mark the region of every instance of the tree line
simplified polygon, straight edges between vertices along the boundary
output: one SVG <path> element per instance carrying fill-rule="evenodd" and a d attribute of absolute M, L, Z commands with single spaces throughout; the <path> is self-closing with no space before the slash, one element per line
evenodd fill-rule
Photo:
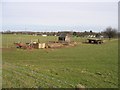
<path fill-rule="evenodd" d="M 106 29 L 101 32 L 93 32 L 92 30 L 88 31 L 81 32 L 77 32 L 73 31 L 75 32 L 68 31 L 54 32 L 34 32 L 28 31 L 14 32 L 9 30 L 4 32 L 0 32 L 3 34 L 21 34 L 34 35 L 41 35 L 46 34 L 48 36 L 58 36 L 62 33 L 68 33 L 74 36 L 79 37 L 84 37 L 90 35 L 96 35 L 94 36 L 99 37 L 101 35 L 105 37 L 106 38 L 110 38 L 108 39 L 120 37 L 120 32 L 118 32 L 118 30 L 114 28 L 110 27 L 107 27 Z"/>

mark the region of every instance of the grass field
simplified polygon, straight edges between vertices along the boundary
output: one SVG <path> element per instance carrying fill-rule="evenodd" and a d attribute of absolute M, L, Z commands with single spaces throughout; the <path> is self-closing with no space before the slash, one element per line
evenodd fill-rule
<path fill-rule="evenodd" d="M 2 70 L 3 83 L 2 81 L 3 88 L 8 88 L 12 87 L 17 88 L 29 88 L 33 87 L 36 88 L 40 87 L 47 88 L 73 88 L 80 84 L 88 88 L 117 88 L 118 86 L 118 40 L 114 39 L 110 41 L 105 40 L 107 41 L 106 42 L 100 45 L 88 44 L 81 44 L 81 43 L 74 47 L 70 47 L 55 49 L 40 49 L 28 50 L 18 49 L 12 44 L 16 41 L 28 42 L 31 40 L 35 40 L 39 38 L 41 42 L 44 42 L 57 40 L 57 37 L 50 36 L 48 37 L 35 36 L 25 35 L 3 35 L 2 38 L 3 44 L 2 42 L 3 47 L 2 56 L 3 61 L 2 62 L 3 72 Z M 74 37 L 72 40 L 79 42 L 81 42 L 85 40 L 83 39 L 78 37 Z"/>

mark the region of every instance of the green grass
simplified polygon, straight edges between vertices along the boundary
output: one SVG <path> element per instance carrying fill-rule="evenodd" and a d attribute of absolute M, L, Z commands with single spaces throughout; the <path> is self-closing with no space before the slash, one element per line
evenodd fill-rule
<path fill-rule="evenodd" d="M 28 50 L 16 49 L 14 45 L 13 46 L 13 42 L 19 40 L 20 37 L 23 42 L 28 42 L 32 39 L 38 39 L 38 38 L 43 42 L 52 41 L 57 40 L 57 37 L 53 37 L 51 36 L 47 37 L 22 35 L 3 35 L 3 51 L 2 55 L 3 61 L 3 72 L 2 70 L 3 76 L 3 87 L 5 88 L 9 87 L 20 88 L 26 87 L 27 88 L 36 87 L 36 88 L 40 87 L 49 88 L 55 87 L 64 88 L 73 88 L 79 84 L 89 88 L 114 88 L 118 87 L 118 40 L 114 39 L 110 41 L 106 41 L 106 42 L 100 45 L 86 44 L 78 44 L 77 46 L 73 47 L 69 47 L 57 49 L 42 49 Z M 72 40 L 74 40 L 78 42 L 84 41 L 84 39 L 77 37 L 72 38 Z M 9 49 L 4 49 L 7 47 Z"/>

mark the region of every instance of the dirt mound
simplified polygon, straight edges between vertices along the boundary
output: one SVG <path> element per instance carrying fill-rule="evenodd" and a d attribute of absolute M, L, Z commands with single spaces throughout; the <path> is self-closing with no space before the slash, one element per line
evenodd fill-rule
<path fill-rule="evenodd" d="M 58 48 L 65 47 L 74 46 L 78 44 L 75 42 L 68 43 L 66 42 L 51 42 L 53 43 L 48 43 L 48 48 Z"/>

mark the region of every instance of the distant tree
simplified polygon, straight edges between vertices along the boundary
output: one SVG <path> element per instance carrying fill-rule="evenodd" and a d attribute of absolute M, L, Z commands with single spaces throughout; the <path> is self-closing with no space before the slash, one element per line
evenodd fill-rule
<path fill-rule="evenodd" d="M 7 34 L 11 34 L 13 33 L 9 30 L 8 30 L 3 33 Z"/>
<path fill-rule="evenodd" d="M 104 34 L 110 39 L 113 38 L 117 36 L 117 30 L 112 28 L 113 27 L 107 27 L 105 31 L 104 30 Z"/>
<path fill-rule="evenodd" d="M 77 32 L 73 32 L 73 36 L 77 36 Z"/>
<path fill-rule="evenodd" d="M 90 30 L 90 33 L 92 33 L 92 30 Z"/>

